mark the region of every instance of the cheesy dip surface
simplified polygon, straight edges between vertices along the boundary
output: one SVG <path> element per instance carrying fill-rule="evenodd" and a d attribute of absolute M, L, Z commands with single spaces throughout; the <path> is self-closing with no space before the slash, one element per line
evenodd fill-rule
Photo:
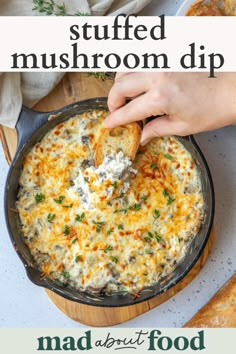
<path fill-rule="evenodd" d="M 196 166 L 190 154 L 176 137 L 155 138 L 144 147 L 140 148 L 131 167 L 131 161 L 120 152 L 113 156 L 108 156 L 98 168 L 94 168 L 94 154 L 102 123 L 107 114 L 107 111 L 96 110 L 75 116 L 64 122 L 59 124 L 45 135 L 43 139 L 35 145 L 25 158 L 21 175 L 17 206 L 24 238 L 42 275 L 59 281 L 68 286 L 84 291 L 95 293 L 111 293 L 119 291 L 137 292 L 155 283 L 173 270 L 186 253 L 190 242 L 198 232 L 204 216 L 204 210 L 200 179 Z"/>

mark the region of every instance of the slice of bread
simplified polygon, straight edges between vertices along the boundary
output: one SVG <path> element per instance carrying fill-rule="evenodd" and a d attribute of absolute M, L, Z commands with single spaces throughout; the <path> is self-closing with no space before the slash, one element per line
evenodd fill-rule
<path fill-rule="evenodd" d="M 103 128 L 99 137 L 95 153 L 95 165 L 98 166 L 102 163 L 105 157 L 109 155 L 113 155 L 121 151 L 128 157 L 132 160 L 134 159 L 140 142 L 141 134 L 141 127 L 137 122 L 133 122 L 123 126 L 116 127 L 111 129 Z"/>
<path fill-rule="evenodd" d="M 226 15 L 229 16 L 236 16 L 236 1 L 234 0 L 224 0 L 225 10 Z"/>

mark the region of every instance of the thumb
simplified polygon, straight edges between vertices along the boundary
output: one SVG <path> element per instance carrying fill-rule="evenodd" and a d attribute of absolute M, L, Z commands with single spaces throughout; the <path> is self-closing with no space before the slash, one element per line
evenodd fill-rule
<path fill-rule="evenodd" d="M 147 144 L 152 138 L 161 136 L 178 135 L 188 135 L 188 131 L 187 133 L 186 128 L 185 122 L 177 121 L 173 120 L 167 115 L 156 118 L 144 126 L 142 133 L 140 144 L 143 145 Z"/>

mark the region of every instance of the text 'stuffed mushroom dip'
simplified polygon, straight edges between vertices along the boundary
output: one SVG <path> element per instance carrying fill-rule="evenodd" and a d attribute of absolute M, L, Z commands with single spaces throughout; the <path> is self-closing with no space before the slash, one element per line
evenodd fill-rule
<path fill-rule="evenodd" d="M 95 110 L 74 117 L 58 125 L 46 134 L 43 139 L 34 146 L 24 160 L 17 205 L 25 242 L 29 248 L 37 266 L 45 276 L 82 291 L 101 293 L 111 293 L 119 291 L 139 292 L 146 287 L 154 284 L 173 270 L 186 253 L 189 245 L 198 232 L 204 217 L 204 207 L 200 177 L 196 166 L 190 154 L 176 137 L 155 138 L 144 147 L 140 148 L 133 163 L 120 151 L 113 156 L 107 156 L 99 167 L 95 167 L 94 155 L 103 120 L 107 116 L 107 111 Z"/>

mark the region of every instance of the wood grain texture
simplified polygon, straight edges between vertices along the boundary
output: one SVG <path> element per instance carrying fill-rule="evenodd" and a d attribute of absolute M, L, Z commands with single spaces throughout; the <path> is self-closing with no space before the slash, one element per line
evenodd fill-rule
<path fill-rule="evenodd" d="M 234 274 L 227 283 L 223 285 L 217 293 L 210 299 L 208 303 L 199 310 L 184 326 L 190 328 L 225 328 L 236 328 L 236 274 Z"/>
<path fill-rule="evenodd" d="M 74 320 L 90 326 L 110 326 L 127 321 L 144 313 L 166 301 L 188 285 L 191 281 L 199 272 L 205 263 L 211 250 L 214 238 L 214 231 L 212 231 L 210 238 L 200 258 L 193 268 L 184 279 L 167 291 L 160 295 L 148 301 L 143 302 L 139 304 L 125 307 L 111 308 L 105 308 L 90 306 L 67 300 L 46 289 L 47 294 L 57 307 L 68 316 Z M 35 105 L 34 109 L 40 111 L 49 111 L 60 108 L 71 103 L 81 100 L 94 97 L 100 97 L 107 96 L 112 84 L 112 80 L 101 81 L 93 77 L 88 77 L 86 73 L 67 73 L 63 79 L 50 94 Z M 14 154 L 16 149 L 17 139 L 16 131 L 12 129 L 1 127 L 0 132 L 0 136 L 8 163 L 10 163 Z"/>
<path fill-rule="evenodd" d="M 0 138 L 4 152 L 6 160 L 7 160 L 8 164 L 10 164 L 12 160 L 16 150 L 17 142 L 17 137 L 16 130 L 14 129 L 8 128 L 1 125 L 0 126 Z"/>

